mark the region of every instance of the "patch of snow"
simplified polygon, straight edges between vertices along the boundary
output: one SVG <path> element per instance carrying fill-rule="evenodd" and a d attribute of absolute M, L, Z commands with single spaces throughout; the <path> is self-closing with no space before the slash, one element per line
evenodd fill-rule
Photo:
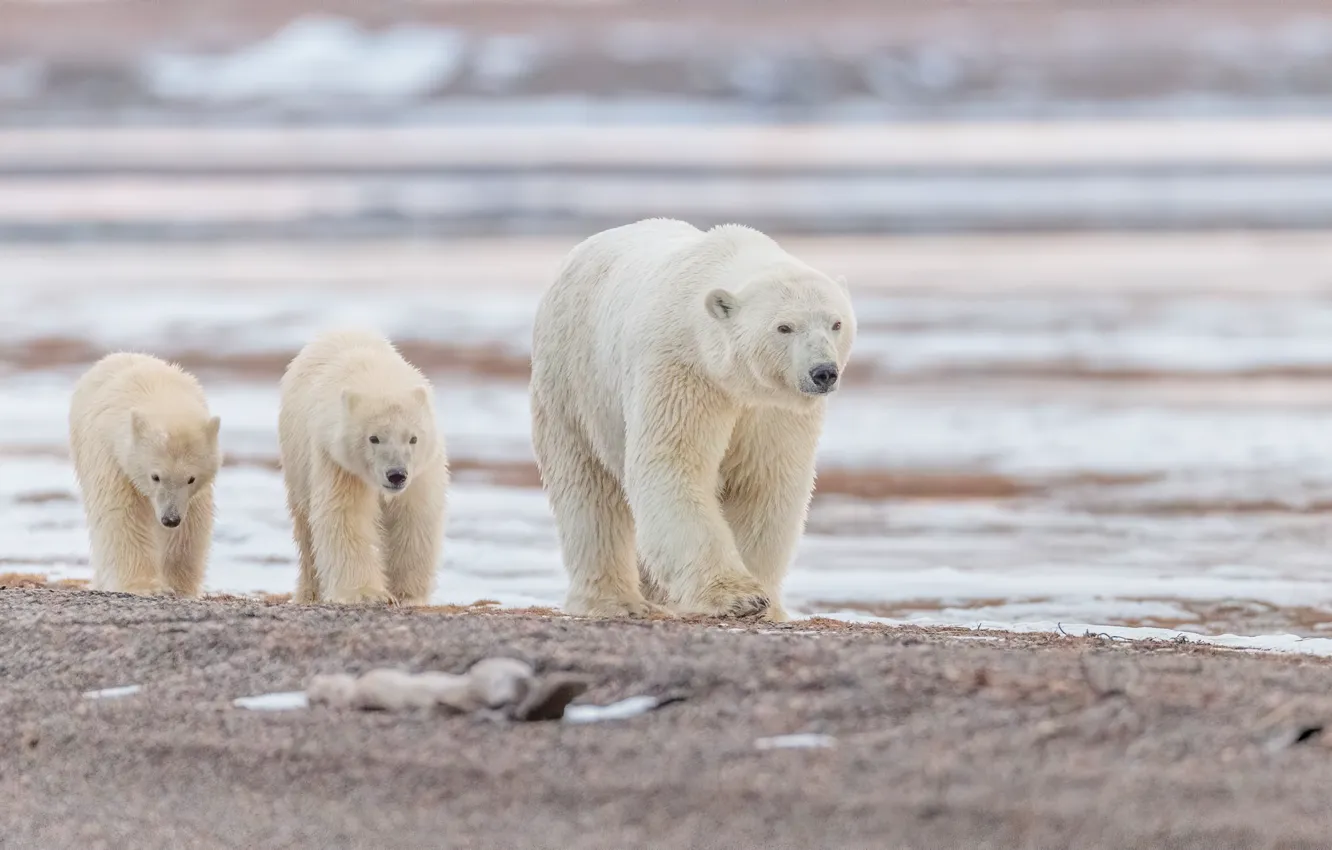
<path fill-rule="evenodd" d="M 628 719 L 645 714 L 658 707 L 662 702 L 655 696 L 635 696 L 605 706 L 587 705 L 570 705 L 565 708 L 563 720 L 568 723 L 577 724 Z"/>
<path fill-rule="evenodd" d="M 476 45 L 469 69 L 479 88 L 487 91 L 502 92 L 535 73 L 538 68 L 541 55 L 541 46 L 539 41 L 528 35 L 505 35 L 488 36 Z"/>
<path fill-rule="evenodd" d="M 141 66 L 142 79 L 150 92 L 165 100 L 196 100 L 218 104 L 266 100 L 285 101 L 351 99 L 394 102 L 421 97 L 450 83 L 462 68 L 466 36 L 453 30 L 403 25 L 378 33 L 366 32 L 351 20 L 329 16 L 309 16 L 295 20 L 268 39 L 230 54 L 216 56 L 162 53 L 146 57 Z"/>
<path fill-rule="evenodd" d="M 40 92 L 45 79 L 45 68 L 41 63 L 31 60 L 21 60 L 0 64 L 0 101 L 16 101 L 32 98 Z"/>
<path fill-rule="evenodd" d="M 294 691 L 292 692 L 276 692 L 247 697 L 241 697 L 233 700 L 233 706 L 256 711 L 282 711 L 308 708 L 308 701 L 304 691 Z"/>
<path fill-rule="evenodd" d="M 762 738 L 755 740 L 755 747 L 760 750 L 795 749 L 810 749 L 831 748 L 836 746 L 836 739 L 829 735 L 813 733 L 798 733 L 786 735 Z"/>
<path fill-rule="evenodd" d="M 109 699 L 120 698 L 137 694 L 141 692 L 143 686 L 137 685 L 128 685 L 91 691 L 83 693 L 83 697 L 89 699 Z"/>

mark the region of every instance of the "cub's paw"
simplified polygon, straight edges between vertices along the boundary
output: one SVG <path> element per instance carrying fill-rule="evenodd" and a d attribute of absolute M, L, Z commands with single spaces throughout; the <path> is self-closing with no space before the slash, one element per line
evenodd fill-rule
<path fill-rule="evenodd" d="M 789 613 L 785 610 L 783 606 L 777 603 L 771 603 L 761 618 L 763 621 L 773 623 L 784 623 L 791 620 Z"/>
<path fill-rule="evenodd" d="M 147 582 L 130 584 L 120 588 L 120 592 L 149 597 L 177 597 L 176 592 L 166 585 L 159 582 Z"/>
<path fill-rule="evenodd" d="M 593 600 L 581 599 L 569 599 L 565 607 L 566 613 L 575 616 L 595 618 L 646 618 L 670 616 L 671 612 L 664 607 L 641 598 L 636 599 L 602 598 Z"/>
<path fill-rule="evenodd" d="M 392 604 L 398 607 L 410 608 L 415 607 L 429 606 L 430 600 L 428 596 L 410 596 L 402 595 L 392 596 Z"/>
<path fill-rule="evenodd" d="M 347 605 L 384 605 L 391 604 L 395 601 L 385 588 L 369 586 L 357 588 L 338 589 L 330 593 L 328 601 L 334 604 Z"/>

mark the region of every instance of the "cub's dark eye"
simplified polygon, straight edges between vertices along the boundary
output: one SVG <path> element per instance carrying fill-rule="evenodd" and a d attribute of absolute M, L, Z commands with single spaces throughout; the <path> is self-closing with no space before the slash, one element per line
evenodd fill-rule
<path fill-rule="evenodd" d="M 156 483 L 160 482 L 160 476 L 157 474 L 152 474 L 151 476 L 151 480 Z"/>
<path fill-rule="evenodd" d="M 419 439 L 415 436 L 411 436 L 409 443 L 413 445 L 417 444 L 418 440 Z"/>
<path fill-rule="evenodd" d="M 779 325 L 777 329 L 779 333 L 785 334 L 789 334 L 793 332 L 793 328 L 789 325 L 783 324 Z"/>
<path fill-rule="evenodd" d="M 190 477 L 186 483 L 191 485 L 195 483 L 196 479 L 195 477 Z"/>
<path fill-rule="evenodd" d="M 376 436 L 372 436 L 369 438 L 369 442 L 376 445 L 380 443 L 380 439 Z"/>
<path fill-rule="evenodd" d="M 842 321 L 836 321 L 832 326 L 832 330 L 837 331 L 841 330 L 842 325 Z"/>

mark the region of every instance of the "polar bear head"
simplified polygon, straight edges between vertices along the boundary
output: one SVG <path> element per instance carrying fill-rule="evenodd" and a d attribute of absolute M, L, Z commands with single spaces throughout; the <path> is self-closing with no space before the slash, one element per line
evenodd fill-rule
<path fill-rule="evenodd" d="M 164 527 L 173 528 L 180 526 L 195 495 L 213 482 L 221 462 L 218 440 L 220 420 L 217 416 L 205 419 L 190 415 L 167 415 L 153 411 L 132 410 L 129 416 L 129 446 L 124 455 L 124 471 L 139 492 L 151 501 L 157 518 Z"/>
<path fill-rule="evenodd" d="M 433 403 L 428 386 L 417 386 L 403 392 L 381 394 L 346 390 L 342 393 L 342 416 L 340 432 L 340 462 L 372 486 L 382 488 L 390 496 L 404 491 L 423 462 L 434 456 L 438 439 L 433 412 Z"/>
<path fill-rule="evenodd" d="M 705 297 L 705 310 L 721 331 L 725 364 L 719 371 L 734 391 L 787 406 L 798 400 L 817 401 L 838 388 L 856 333 L 856 320 L 845 285 L 807 267 L 782 265 L 758 273 L 737 289 L 712 289 Z"/>

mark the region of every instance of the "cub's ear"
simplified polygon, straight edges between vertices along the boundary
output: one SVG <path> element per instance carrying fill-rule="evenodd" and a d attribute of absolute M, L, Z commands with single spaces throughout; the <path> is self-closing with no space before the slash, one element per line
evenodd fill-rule
<path fill-rule="evenodd" d="M 212 416 L 206 424 L 205 433 L 209 442 L 216 443 L 219 435 L 220 427 L 220 416 Z"/>
<path fill-rule="evenodd" d="M 843 291 L 849 292 L 849 287 L 846 279 L 844 275 L 839 275 L 834 278 L 834 280 Z"/>
<path fill-rule="evenodd" d="M 705 297 L 705 304 L 708 311 L 715 319 L 726 320 L 733 317 L 738 310 L 739 304 L 736 296 L 724 289 L 714 289 Z"/>
<path fill-rule="evenodd" d="M 137 443 L 146 441 L 149 438 L 151 430 L 149 424 L 143 415 L 137 410 L 131 410 L 129 415 L 130 421 L 131 434 L 133 441 Z"/>
<path fill-rule="evenodd" d="M 362 401 L 362 396 L 357 392 L 350 390 L 343 390 L 341 397 L 344 410 L 353 414 L 360 405 Z"/>
<path fill-rule="evenodd" d="M 412 400 L 418 405 L 423 405 L 427 403 L 429 399 L 427 388 L 418 386 L 412 390 Z"/>

